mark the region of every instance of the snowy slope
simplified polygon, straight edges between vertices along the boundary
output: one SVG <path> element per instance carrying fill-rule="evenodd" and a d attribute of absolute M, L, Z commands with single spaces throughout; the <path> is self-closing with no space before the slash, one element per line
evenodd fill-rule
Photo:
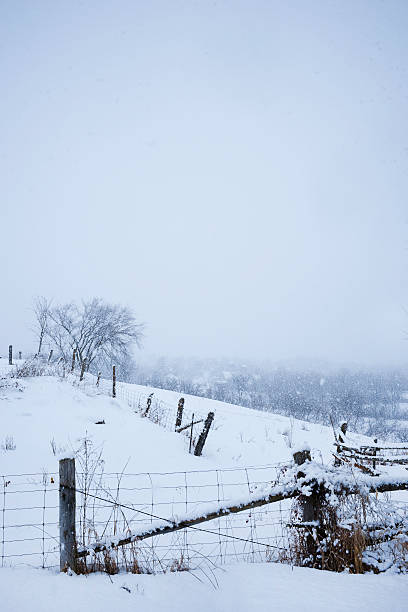
<path fill-rule="evenodd" d="M 0 396 L 2 415 L 1 444 L 7 436 L 12 437 L 16 446 L 14 451 L 0 451 L 0 472 L 4 474 L 46 471 L 55 472 L 57 468 L 57 458 L 53 453 L 51 442 L 61 451 L 71 451 L 77 449 L 80 438 L 89 435 L 97 445 L 103 445 L 103 454 L 107 471 L 121 471 L 127 464 L 127 472 L 189 470 L 270 464 L 291 458 L 294 447 L 306 442 L 328 461 L 332 455 L 333 433 L 330 428 L 236 406 L 192 396 L 185 396 L 185 407 L 197 413 L 215 412 L 215 425 L 208 438 L 203 457 L 199 458 L 189 455 L 185 437 L 166 430 L 135 413 L 124 401 L 98 393 L 95 388 L 85 387 L 83 391 L 68 382 L 51 377 L 23 379 L 24 391 L 8 390 Z M 152 391 L 163 401 L 176 407 L 179 397 L 177 393 L 132 385 L 133 391 L 143 398 Z M 351 441 L 365 441 L 364 436 L 351 436 Z M 105 420 L 105 425 L 95 425 L 100 420 Z"/>
<path fill-rule="evenodd" d="M 96 389 L 94 384 L 85 384 L 82 388 L 54 377 L 40 377 L 20 380 L 21 389 L 5 389 L 0 395 L 2 422 L 0 442 L 4 446 L 7 438 L 13 441 L 14 449 L 0 451 L 0 475 L 26 474 L 20 477 L 4 476 L 11 484 L 7 487 L 6 522 L 29 523 L 41 520 L 41 510 L 31 510 L 30 505 L 41 506 L 43 491 L 24 494 L 23 500 L 28 510 L 11 513 L 10 505 L 18 497 L 13 495 L 13 487 L 37 485 L 37 478 L 29 475 L 45 472 L 47 483 L 58 470 L 58 458 L 77 449 L 85 435 L 90 437 L 96 447 L 102 447 L 106 473 L 125 469 L 129 473 L 227 469 L 269 464 L 290 459 L 294 448 L 306 441 L 315 451 L 315 456 L 330 460 L 334 434 L 329 428 L 200 398 L 185 396 L 186 408 L 200 415 L 215 411 L 215 427 L 210 433 L 202 458 L 189 455 L 187 438 L 140 417 L 125 400 L 114 399 Z M 32 610 L 32 599 L 35 592 L 38 610 L 53 610 L 58 599 L 61 611 L 98 609 L 102 612 L 118 605 L 123 609 L 157 612 L 164 609 L 183 610 L 193 603 L 196 610 L 245 611 L 252 608 L 292 611 L 299 609 L 305 601 L 313 602 L 314 610 L 385 610 L 392 599 L 395 612 L 405 610 L 408 587 L 406 576 L 349 576 L 272 564 L 242 564 L 220 568 L 206 566 L 190 574 L 93 576 L 81 577 L 58 575 L 57 570 L 39 570 L 27 567 L 6 567 L 9 563 L 6 557 L 0 572 L 0 588 L 3 592 L 1 610 L 28 612 Z M 50 563 L 54 566 L 58 548 L 58 534 L 57 478 L 55 483 L 47 486 L 47 503 L 55 504 L 46 516 L 55 526 L 47 528 L 55 551 Z M 127 385 L 143 404 L 150 391 L 166 406 L 176 407 L 180 395 L 173 392 Z M 6 553 L 21 552 L 21 543 L 7 543 Z M 39 528 L 29 527 L 20 537 L 37 537 Z M 365 438 L 351 435 L 351 442 L 361 443 Z M 170 477 L 165 474 L 160 482 L 166 483 Z M 96 425 L 103 419 L 105 425 Z M 228 472 L 232 481 L 234 472 Z"/>

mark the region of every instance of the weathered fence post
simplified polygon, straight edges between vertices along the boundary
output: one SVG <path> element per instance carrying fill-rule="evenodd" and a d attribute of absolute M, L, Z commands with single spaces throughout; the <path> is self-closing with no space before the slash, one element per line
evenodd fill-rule
<path fill-rule="evenodd" d="M 75 365 L 76 353 L 76 349 L 74 349 L 73 352 L 72 362 L 71 369 L 71 373 L 75 372 L 74 371 Z"/>
<path fill-rule="evenodd" d="M 12 365 L 12 345 L 9 345 L 9 365 Z"/>
<path fill-rule="evenodd" d="M 22 351 L 19 351 L 19 360 L 23 359 L 22 358 Z"/>
<path fill-rule="evenodd" d="M 96 384 L 97 387 L 99 387 L 100 380 L 101 376 L 101 372 L 98 372 Z"/>
<path fill-rule="evenodd" d="M 321 523 L 322 511 L 322 506 L 324 495 L 324 489 L 316 482 L 311 481 L 308 484 L 312 491 L 310 495 L 300 495 L 299 500 L 302 513 L 301 523 L 298 527 L 304 527 L 306 531 L 306 541 L 305 541 L 307 557 L 304 561 L 304 565 L 310 567 L 319 567 L 320 547 L 320 542 L 326 537 Z M 295 452 L 293 456 L 295 462 L 299 467 L 312 460 L 309 448 Z M 298 480 L 306 477 L 306 473 L 301 470 L 299 470 L 296 476 Z"/>
<path fill-rule="evenodd" d="M 60 538 L 60 571 L 64 572 L 70 569 L 76 573 L 76 555 L 77 551 L 75 522 L 76 508 L 75 477 L 75 459 L 67 458 L 59 461 L 59 516 Z"/>
<path fill-rule="evenodd" d="M 146 408 L 142 416 L 145 417 L 147 417 L 151 408 L 152 400 L 154 393 L 150 393 L 147 399 L 146 406 Z"/>
<path fill-rule="evenodd" d="M 181 426 L 182 422 L 182 418 L 184 406 L 184 398 L 180 398 L 178 405 L 176 420 L 175 426 L 175 430 L 177 430 L 177 428 Z"/>
<path fill-rule="evenodd" d="M 117 366 L 113 365 L 112 376 L 112 397 L 115 398 L 116 398 L 116 367 Z"/>
<path fill-rule="evenodd" d="M 86 367 L 86 358 L 84 358 L 82 362 L 80 374 L 80 382 L 82 382 L 84 378 L 84 375 Z"/>
<path fill-rule="evenodd" d="M 191 454 L 192 445 L 193 441 L 193 436 L 194 418 L 194 413 L 192 413 L 192 417 L 190 433 L 189 446 L 189 453 Z"/>
<path fill-rule="evenodd" d="M 53 354 L 53 349 L 51 349 L 49 355 L 48 360 L 48 364 L 49 364 L 52 358 Z"/>
<path fill-rule="evenodd" d="M 310 449 L 305 449 L 293 453 L 293 457 L 296 464 L 300 466 L 301 465 L 302 465 L 307 461 L 311 461 L 311 456 Z M 296 478 L 301 478 L 306 476 L 303 472 L 299 471 Z"/>
<path fill-rule="evenodd" d="M 194 453 L 195 456 L 201 456 L 203 448 L 205 444 L 211 425 L 214 419 L 214 412 L 209 412 L 207 417 L 204 423 L 203 429 L 200 435 L 195 448 Z"/>

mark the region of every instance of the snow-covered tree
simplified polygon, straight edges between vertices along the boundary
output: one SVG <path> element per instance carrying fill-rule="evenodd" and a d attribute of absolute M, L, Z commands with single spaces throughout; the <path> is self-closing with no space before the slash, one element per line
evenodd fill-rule
<path fill-rule="evenodd" d="M 69 363 L 74 349 L 80 365 L 88 369 L 99 369 L 104 366 L 109 366 L 113 363 L 117 364 L 124 364 L 131 359 L 131 349 L 134 344 L 140 347 L 144 325 L 136 320 L 130 309 L 119 305 L 106 303 L 101 299 L 95 298 L 89 301 L 82 301 L 80 305 L 73 302 L 48 308 L 48 323 L 46 333 L 51 342 L 67 363 Z"/>

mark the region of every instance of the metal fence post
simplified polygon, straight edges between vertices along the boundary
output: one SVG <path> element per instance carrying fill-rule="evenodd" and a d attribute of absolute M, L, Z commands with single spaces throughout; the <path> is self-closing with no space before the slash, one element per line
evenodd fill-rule
<path fill-rule="evenodd" d="M 66 572 L 69 568 L 76 573 L 77 555 L 76 530 L 75 524 L 76 506 L 75 477 L 75 459 L 68 458 L 59 460 L 59 517 L 60 539 L 60 571 Z"/>

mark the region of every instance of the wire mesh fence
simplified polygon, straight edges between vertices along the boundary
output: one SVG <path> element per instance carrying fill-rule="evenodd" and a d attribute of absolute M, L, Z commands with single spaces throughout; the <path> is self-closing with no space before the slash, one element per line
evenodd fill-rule
<path fill-rule="evenodd" d="M 146 473 L 92 473 L 76 472 L 77 487 L 76 530 L 79 548 L 100 541 L 111 541 L 140 529 L 145 530 L 157 517 L 172 522 L 178 518 L 203 513 L 212 504 L 221 507 L 241 498 L 246 499 L 251 494 L 276 483 L 286 468 L 285 463 L 236 469 Z M 241 560 L 249 561 L 276 560 L 286 545 L 286 525 L 289 521 L 290 501 L 286 501 L 207 522 L 204 528 L 188 529 L 124 546 L 110 554 L 110 561 L 114 560 L 118 568 L 128 568 L 129 561 L 142 572 L 157 572 L 196 566 L 203 563 L 220 564 Z M 1 518 L 1 565 L 29 565 L 46 568 L 59 566 L 59 519 L 58 474 L 36 473 L 2 475 Z M 87 563 L 96 562 L 91 557 Z"/>
<path fill-rule="evenodd" d="M 112 541 L 136 531 L 146 531 L 159 518 L 174 523 L 182 517 L 197 516 L 208 511 L 209 507 L 225 508 L 238 499 L 246 500 L 254 492 L 269 488 L 278 481 L 286 467 L 285 463 L 275 465 L 219 470 L 161 473 L 127 474 L 108 474 L 98 481 L 98 486 L 81 489 L 81 478 L 79 474 L 79 487 L 81 499 L 81 513 L 78 525 L 81 544 L 85 546 L 100 541 Z M 181 559 L 190 567 L 192 562 L 211 561 L 218 564 L 234 559 L 259 561 L 278 557 L 279 551 L 285 549 L 285 529 L 291 504 L 283 502 L 209 521 L 204 528 L 183 529 L 179 532 L 154 537 L 147 541 L 131 545 L 133 558 L 137 552 L 137 563 L 146 571 L 164 571 L 178 564 Z M 114 552 L 117 565 L 125 564 L 129 551 L 124 547 Z M 90 521 L 87 514 L 92 516 Z"/>
<path fill-rule="evenodd" d="M 21 564 L 26 564 L 44 568 L 58 565 L 59 545 L 59 536 L 58 532 L 59 516 L 58 493 L 58 478 L 57 474 L 44 473 L 9 474 L 1 476 L 1 499 L 0 503 L 1 517 L 0 529 L 1 533 L 1 549 L 0 553 L 2 566 Z"/>

